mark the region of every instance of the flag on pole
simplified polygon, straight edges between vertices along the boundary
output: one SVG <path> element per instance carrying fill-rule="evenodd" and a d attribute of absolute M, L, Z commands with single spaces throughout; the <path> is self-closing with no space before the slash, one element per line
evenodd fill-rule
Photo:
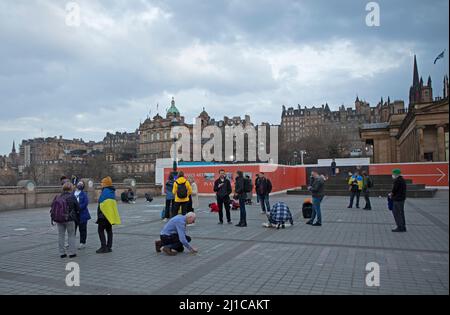
<path fill-rule="evenodd" d="M 445 58 L 444 57 L 445 51 L 446 50 L 442 51 L 442 53 L 437 56 L 434 62 L 435 65 L 436 63 L 439 59 Z"/>

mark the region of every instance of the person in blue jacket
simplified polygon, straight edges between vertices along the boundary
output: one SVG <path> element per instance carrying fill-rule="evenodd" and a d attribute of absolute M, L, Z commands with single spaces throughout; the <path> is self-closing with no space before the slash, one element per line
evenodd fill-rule
<path fill-rule="evenodd" d="M 171 217 L 172 208 L 174 207 L 174 201 L 175 197 L 172 190 L 173 190 L 174 182 L 174 178 L 173 174 L 170 174 L 168 180 L 165 184 L 166 201 L 165 205 L 164 218 L 164 222 L 167 222 Z"/>
<path fill-rule="evenodd" d="M 80 214 L 79 221 L 75 227 L 75 234 L 78 227 L 80 234 L 80 240 L 79 249 L 84 249 L 86 245 L 87 235 L 87 226 L 88 222 L 91 218 L 88 208 L 89 201 L 87 193 L 84 190 L 85 186 L 83 181 L 79 181 L 73 194 L 77 200 L 80 206 Z"/>

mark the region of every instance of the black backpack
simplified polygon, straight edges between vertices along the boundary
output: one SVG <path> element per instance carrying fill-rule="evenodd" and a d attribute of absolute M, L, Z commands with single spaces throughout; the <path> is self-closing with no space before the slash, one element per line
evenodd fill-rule
<path fill-rule="evenodd" d="M 368 188 L 372 188 L 374 184 L 373 185 L 373 181 L 371 177 L 368 177 L 367 184 Z"/>
<path fill-rule="evenodd" d="M 312 216 L 313 209 L 313 205 L 310 203 L 304 203 L 302 207 L 302 213 L 304 218 L 306 219 L 310 219 Z"/>
<path fill-rule="evenodd" d="M 245 178 L 244 181 L 244 191 L 245 193 L 249 193 L 252 192 L 252 183 L 251 179 L 249 179 Z"/>
<path fill-rule="evenodd" d="M 177 197 L 180 199 L 184 199 L 188 197 L 188 193 L 186 185 L 186 182 L 182 183 L 176 183 L 178 184 L 177 191 Z"/>

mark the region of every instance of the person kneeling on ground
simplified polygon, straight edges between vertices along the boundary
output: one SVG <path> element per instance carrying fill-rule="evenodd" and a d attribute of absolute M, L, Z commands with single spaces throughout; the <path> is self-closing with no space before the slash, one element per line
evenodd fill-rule
<path fill-rule="evenodd" d="M 195 223 L 196 216 L 194 212 L 190 212 L 185 215 L 177 215 L 169 220 L 163 228 L 160 234 L 160 240 L 155 240 L 155 247 L 157 252 L 161 252 L 161 250 L 168 255 L 173 256 L 179 252 L 183 252 L 185 246 L 192 253 L 196 253 L 199 251 L 190 245 L 191 238 L 186 235 L 186 226 Z"/>
<path fill-rule="evenodd" d="M 285 223 L 288 222 L 292 225 L 293 225 L 293 220 L 292 215 L 288 206 L 283 202 L 277 202 L 272 208 L 268 214 L 267 216 L 269 221 L 270 222 L 263 225 L 266 227 L 275 227 L 280 228 L 280 225 L 284 230 L 285 226 Z"/>
<path fill-rule="evenodd" d="M 127 194 L 128 202 L 131 203 L 136 203 L 136 198 L 134 193 L 132 189 L 130 188 L 129 187 Z"/>
<path fill-rule="evenodd" d="M 147 202 L 152 202 L 153 200 L 153 198 L 150 193 L 145 193 L 145 198 Z"/>

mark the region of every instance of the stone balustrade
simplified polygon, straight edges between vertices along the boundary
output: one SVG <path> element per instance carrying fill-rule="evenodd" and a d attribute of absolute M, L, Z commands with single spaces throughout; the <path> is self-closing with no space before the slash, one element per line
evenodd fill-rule
<path fill-rule="evenodd" d="M 50 206 L 55 196 L 61 192 L 61 186 L 36 186 L 33 181 L 20 181 L 17 186 L 0 186 L 0 211 L 23 209 L 46 207 Z M 134 179 L 127 179 L 120 183 L 115 183 L 113 184 L 116 189 L 116 197 L 118 201 L 120 198 L 120 194 L 127 189 L 132 188 L 138 198 L 144 197 L 145 193 L 149 193 L 153 196 L 161 195 L 161 186 L 149 183 L 144 183 L 138 184 Z M 82 179 L 86 184 L 85 190 L 88 194 L 90 202 L 96 202 L 100 196 L 101 190 L 101 185 L 88 179 Z"/>

